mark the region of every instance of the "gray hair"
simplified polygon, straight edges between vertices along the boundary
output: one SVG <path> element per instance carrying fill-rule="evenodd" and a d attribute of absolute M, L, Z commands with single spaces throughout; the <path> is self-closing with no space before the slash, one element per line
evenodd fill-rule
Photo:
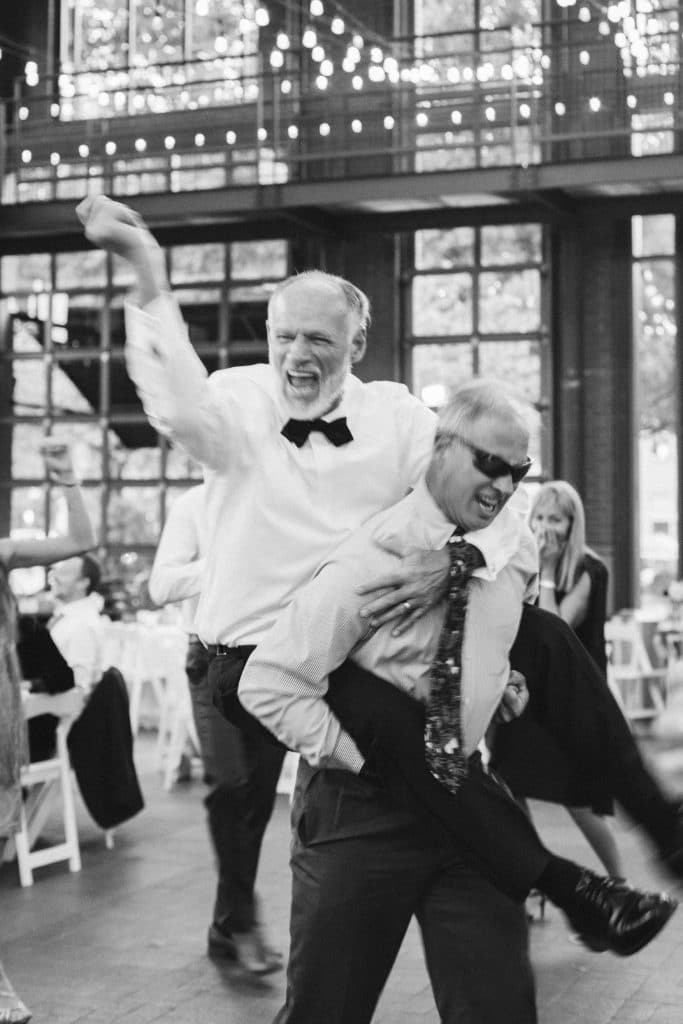
<path fill-rule="evenodd" d="M 271 295 L 268 304 L 268 317 L 270 312 L 273 301 L 293 284 L 309 281 L 329 284 L 339 290 L 347 306 L 349 313 L 357 319 L 358 323 L 357 333 L 366 338 L 368 329 L 371 321 L 370 302 L 365 293 L 346 279 L 339 276 L 315 269 L 310 269 L 293 275 L 278 283 Z"/>
<path fill-rule="evenodd" d="M 504 420 L 521 430 L 528 442 L 530 434 L 529 421 L 531 412 L 499 382 L 483 378 L 478 378 L 456 388 L 440 411 L 435 438 L 435 450 L 439 451 L 449 446 L 453 440 L 460 438 L 469 439 L 469 428 L 479 420 L 490 417 Z"/>

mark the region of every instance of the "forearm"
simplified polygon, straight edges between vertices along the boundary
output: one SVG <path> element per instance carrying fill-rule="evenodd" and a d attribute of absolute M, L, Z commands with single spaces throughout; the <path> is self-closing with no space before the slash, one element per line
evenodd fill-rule
<path fill-rule="evenodd" d="M 95 546 L 96 540 L 80 486 L 75 484 L 71 486 L 63 486 L 63 492 L 66 500 L 68 524 L 68 539 L 73 547 L 72 555 L 91 549 Z"/>
<path fill-rule="evenodd" d="M 183 565 L 159 564 L 155 561 L 148 583 L 149 594 L 155 604 L 160 606 L 196 596 L 200 593 L 201 583 L 205 563 L 203 559 L 198 559 L 190 563 Z"/>
<path fill-rule="evenodd" d="M 560 614 L 560 608 L 557 597 L 554 575 L 542 572 L 539 581 L 538 606 L 544 610 L 556 614 Z"/>

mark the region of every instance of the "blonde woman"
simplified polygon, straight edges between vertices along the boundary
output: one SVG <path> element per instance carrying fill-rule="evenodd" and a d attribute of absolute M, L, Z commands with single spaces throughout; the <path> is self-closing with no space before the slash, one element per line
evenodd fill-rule
<path fill-rule="evenodd" d="M 555 480 L 543 485 L 533 500 L 529 523 L 538 543 L 540 570 L 539 607 L 560 616 L 575 632 L 604 675 L 606 667 L 604 628 L 606 610 L 607 570 L 603 562 L 586 546 L 584 505 L 578 493 L 567 481 Z M 510 731 L 497 742 L 493 762 L 519 798 L 530 797 L 564 805 L 609 874 L 619 877 L 623 875 L 622 859 L 606 816 L 613 814 L 613 798 L 603 771 L 598 766 L 578 761 L 569 755 L 542 726 L 546 714 L 532 692 L 531 701 L 539 714 L 524 726 L 525 736 Z M 544 700 L 552 700 L 552 680 Z M 584 708 L 585 716 L 591 715 L 592 708 Z"/>

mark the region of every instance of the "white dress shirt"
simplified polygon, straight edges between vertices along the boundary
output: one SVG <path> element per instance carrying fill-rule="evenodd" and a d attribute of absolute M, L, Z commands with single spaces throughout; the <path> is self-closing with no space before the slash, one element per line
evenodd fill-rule
<path fill-rule="evenodd" d="M 207 547 L 206 530 L 206 519 L 204 508 L 206 489 L 203 483 L 187 491 L 174 502 L 167 519 L 158 545 L 148 584 L 148 590 L 153 601 L 159 605 L 180 602 L 181 623 L 188 633 L 193 632 L 194 623 L 204 569 Z"/>
<path fill-rule="evenodd" d="M 392 622 L 373 633 L 358 612 L 368 599 L 355 593 L 358 585 L 395 568 L 397 559 L 418 549 L 441 549 L 453 533 L 453 524 L 448 522 L 433 500 L 423 481 L 398 505 L 375 516 L 325 560 L 310 583 L 298 593 L 251 656 L 239 681 L 240 702 L 285 744 L 299 751 L 311 765 L 361 770 L 363 756 L 323 699 L 328 687 L 328 675 L 350 655 L 356 663 L 425 702 L 429 697 L 431 667 L 436 653 L 446 603 L 428 611 L 401 636 L 392 636 Z M 538 561 L 535 541 L 527 525 L 508 504 L 487 528 L 464 535 L 483 553 L 486 565 L 475 571 L 469 590 L 462 653 L 461 727 L 464 753 L 469 754 L 477 748 L 503 693 L 509 674 L 509 652 L 517 632 L 523 601 L 535 598 Z"/>
<path fill-rule="evenodd" d="M 207 374 L 190 343 L 176 303 L 170 296 L 161 296 L 144 309 L 126 306 L 127 364 L 150 420 L 184 448 L 205 467 L 207 556 L 196 620 L 196 631 L 205 643 L 258 644 L 302 584 L 310 579 L 321 560 L 372 515 L 401 499 L 419 478 L 431 455 L 436 416 L 402 385 L 391 382 L 364 383 L 349 374 L 341 403 L 327 418 L 346 416 L 354 441 L 337 448 L 320 432 L 313 432 L 300 449 L 279 434 L 289 417 L 279 401 L 274 372 L 269 365 L 238 367 Z"/>
<path fill-rule="evenodd" d="M 59 604 L 49 624 L 49 632 L 60 653 L 73 672 L 75 685 L 89 693 L 100 680 L 104 671 L 103 658 L 103 635 L 101 609 L 103 602 L 100 594 L 92 593 L 83 598 Z"/>

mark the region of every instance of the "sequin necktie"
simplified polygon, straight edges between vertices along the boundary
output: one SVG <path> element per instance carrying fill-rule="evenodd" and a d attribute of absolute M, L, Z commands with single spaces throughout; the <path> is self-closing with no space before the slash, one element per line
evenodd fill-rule
<path fill-rule="evenodd" d="M 431 688 L 425 716 L 425 758 L 431 774 L 449 790 L 455 793 L 467 772 L 466 760 L 462 752 L 461 717 L 461 657 L 469 581 L 475 569 L 485 563 L 479 549 L 463 540 L 461 536 L 455 535 L 449 540 L 450 577 L 445 616 L 430 677 Z"/>

